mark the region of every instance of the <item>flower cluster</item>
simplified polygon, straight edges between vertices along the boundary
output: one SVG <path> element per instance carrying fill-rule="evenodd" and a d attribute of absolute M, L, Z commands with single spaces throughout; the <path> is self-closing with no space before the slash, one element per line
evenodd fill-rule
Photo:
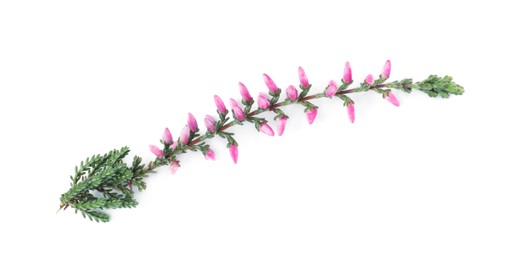
<path fill-rule="evenodd" d="M 123 160 L 131 150 L 127 147 L 112 150 L 104 155 L 94 155 L 81 162 L 71 177 L 71 188 L 60 197 L 60 209 L 71 207 L 89 219 L 99 222 L 108 222 L 110 218 L 103 210 L 107 209 L 136 207 L 138 203 L 135 199 L 133 187 L 137 187 L 139 191 L 146 189 L 145 179 L 159 167 L 169 165 L 171 173 L 176 173 L 181 166 L 178 157 L 188 151 L 200 151 L 207 160 L 216 160 L 216 154 L 207 142 L 209 138 L 219 137 L 226 140 L 226 146 L 234 163 L 238 162 L 239 157 L 238 144 L 229 128 L 246 123 L 254 124 L 256 130 L 269 136 L 283 135 L 289 118 L 280 108 L 290 105 L 303 106 L 306 119 L 312 125 L 320 109 L 310 101 L 321 98 L 336 98 L 342 101 L 346 109 L 350 122 L 355 123 L 355 103 L 348 95 L 357 93 L 372 92 L 377 93 L 396 107 L 401 105 L 391 89 L 399 90 L 408 93 L 414 89 L 425 93 L 432 97 L 441 97 L 446 98 L 452 95 L 462 95 L 465 89 L 453 82 L 450 76 L 439 77 L 433 74 L 423 81 L 415 82 L 410 79 L 388 82 L 392 64 L 387 60 L 378 78 L 369 73 L 358 85 L 354 84 L 350 63 L 346 61 L 340 82 L 333 80 L 327 81 L 324 89 L 315 94 L 309 94 L 312 86 L 303 68 L 298 68 L 298 87 L 290 85 L 281 90 L 269 75 L 263 73 L 263 82 L 268 87 L 268 92 L 261 92 L 254 98 L 243 83 L 239 83 L 240 99 L 229 98 L 229 112 L 220 96 L 215 95 L 213 99 L 217 112 L 217 116 L 207 115 L 203 119 L 205 130 L 201 135 L 198 123 L 194 115 L 189 113 L 186 124 L 181 130 L 179 137 L 175 139 L 168 128 L 164 129 L 160 145 L 150 145 L 149 149 L 157 158 L 144 165 L 141 157 L 134 156 L 132 163 L 127 163 Z M 274 122 L 269 122 L 264 118 L 258 116 L 263 113 L 274 113 Z"/>
<path fill-rule="evenodd" d="M 229 112 L 223 100 L 215 94 L 214 99 L 219 119 L 211 115 L 206 115 L 203 121 L 207 132 L 203 135 L 197 135 L 199 129 L 196 118 L 189 112 L 187 123 L 183 128 L 179 139 L 175 143 L 168 128 L 165 129 L 161 141 L 164 146 L 163 150 L 154 145 L 150 145 L 150 150 L 157 158 L 170 159 L 171 172 L 175 173 L 180 166 L 176 155 L 187 149 L 202 151 L 206 159 L 215 160 L 215 153 L 210 146 L 204 143 L 196 145 L 201 142 L 216 135 L 227 139 L 227 147 L 234 163 L 238 163 L 238 144 L 233 137 L 234 133 L 229 133 L 225 130 L 235 124 L 242 124 L 246 122 L 253 123 L 258 131 L 272 137 L 276 133 L 266 120 L 255 116 L 263 112 L 271 112 L 276 114 L 275 121 L 277 135 L 281 136 L 284 132 L 289 117 L 279 108 L 291 104 L 299 104 L 305 106 L 305 114 L 309 125 L 313 123 L 318 113 L 318 107 L 312 104 L 308 100 L 324 97 L 328 98 L 337 97 L 341 98 L 344 102 L 350 122 L 355 123 L 355 109 L 353 100 L 345 95 L 354 91 L 346 90 L 353 82 L 351 64 L 346 61 L 340 85 L 334 80 L 330 80 L 322 93 L 307 96 L 311 86 L 305 71 L 302 67 L 298 67 L 299 89 L 293 85 L 289 85 L 285 90 L 286 95 L 284 100 L 278 102 L 281 96 L 282 91 L 268 74 L 263 74 L 263 81 L 269 92 L 260 92 L 254 100 L 247 87 L 242 82 L 238 83 L 241 100 L 229 98 L 230 111 L 233 121 L 229 122 Z M 378 79 L 374 79 L 372 74 L 367 75 L 359 88 L 363 90 L 373 89 L 383 94 L 384 98 L 394 105 L 399 106 L 399 101 L 389 89 L 381 90 L 387 86 L 382 84 L 390 77 L 391 63 L 387 60 Z M 258 107 L 252 110 L 253 103 Z"/>

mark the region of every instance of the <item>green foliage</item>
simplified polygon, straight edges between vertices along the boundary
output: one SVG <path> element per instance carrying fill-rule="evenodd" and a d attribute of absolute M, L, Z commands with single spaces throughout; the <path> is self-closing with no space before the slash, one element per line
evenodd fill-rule
<path fill-rule="evenodd" d="M 244 110 L 245 120 L 232 120 L 224 114 L 219 112 L 219 119 L 215 124 L 215 130 L 201 135 L 193 131 L 186 143 L 180 142 L 171 148 L 170 144 L 163 143 L 164 156 L 157 158 L 145 165 L 140 157 L 135 156 L 130 167 L 123 160 L 130 151 L 128 147 L 124 147 L 118 150 L 113 150 L 103 155 L 94 155 L 82 162 L 75 169 L 75 174 L 71 176 L 71 187 L 67 192 L 61 195 L 61 208 L 73 207 L 76 213 L 80 212 L 84 217 L 97 222 L 109 222 L 109 217 L 103 210 L 119 208 L 132 208 L 138 204 L 134 197 L 133 184 L 137 187 L 139 191 L 146 189 L 146 184 L 144 179 L 158 167 L 170 164 L 174 161 L 178 162 L 177 156 L 188 151 L 200 151 L 205 155 L 210 146 L 205 141 L 216 136 L 226 139 L 228 148 L 232 145 L 239 146 L 234 137 L 234 133 L 225 130 L 236 125 L 242 125 L 247 122 L 252 123 L 259 131 L 260 125 L 267 122 L 264 117 L 256 116 L 268 111 L 276 114 L 275 120 L 281 117 L 288 118 L 280 108 L 288 105 L 297 104 L 305 107 L 305 112 L 318 107 L 309 101 L 311 100 L 325 97 L 324 92 L 308 95 L 312 86 L 300 86 L 302 90 L 297 99 L 293 101 L 286 99 L 279 102 L 281 91 L 271 93 L 270 109 L 255 109 L 251 111 L 254 102 L 241 102 L 246 106 Z M 452 81 L 450 76 L 440 77 L 432 74 L 425 80 L 413 83 L 412 79 L 405 79 L 386 83 L 386 78 L 381 77 L 371 84 L 363 82 L 359 86 L 348 89 L 351 83 L 340 85 L 335 96 L 339 98 L 345 106 L 355 103 L 347 94 L 367 92 L 371 90 L 385 97 L 389 96 L 391 89 L 396 89 L 409 93 L 414 89 L 427 93 L 431 97 L 441 97 L 446 98 L 452 95 L 460 95 L 464 93 L 464 89 Z"/>
<path fill-rule="evenodd" d="M 60 197 L 61 207 L 67 208 L 69 206 L 81 212 L 83 216 L 92 220 L 104 222 L 109 221 L 109 216 L 101 210 L 107 209 L 120 208 L 131 208 L 136 206 L 137 202 L 133 197 L 133 191 L 131 188 L 134 182 L 139 189 L 144 189 L 146 185 L 143 180 L 152 169 L 143 167 L 140 157 L 135 156 L 130 169 L 123 160 L 130 151 L 128 147 L 124 147 L 118 150 L 113 150 L 103 155 L 95 155 L 80 163 L 80 166 L 75 168 L 75 175 L 71 177 L 71 188 Z"/>
<path fill-rule="evenodd" d="M 80 210 L 81 213 L 84 218 L 88 218 L 92 221 L 100 222 L 108 222 L 109 220 L 109 216 L 105 213 L 100 211 L 90 210 Z"/>
<path fill-rule="evenodd" d="M 138 189 L 140 191 L 146 189 L 146 183 L 144 182 L 144 178 L 148 175 L 148 171 L 144 171 L 144 164 L 141 164 L 142 159 L 140 157 L 136 156 L 135 156 L 132 163 L 132 169 L 131 167 L 133 174 L 132 185 L 135 185 Z"/>
<path fill-rule="evenodd" d="M 139 203 L 132 198 L 129 197 L 125 199 L 121 198 L 116 199 L 112 198 L 111 199 L 101 198 L 91 199 L 84 202 L 80 202 L 73 204 L 73 207 L 79 210 L 105 209 L 126 208 L 130 208 L 134 207 Z"/>
<path fill-rule="evenodd" d="M 440 77 L 436 75 L 430 75 L 427 79 L 410 85 L 411 88 L 419 90 L 427 94 L 431 97 L 435 97 L 440 96 L 447 99 L 450 95 L 462 95 L 464 92 L 464 88 L 452 81 L 452 77 L 448 76 Z"/>

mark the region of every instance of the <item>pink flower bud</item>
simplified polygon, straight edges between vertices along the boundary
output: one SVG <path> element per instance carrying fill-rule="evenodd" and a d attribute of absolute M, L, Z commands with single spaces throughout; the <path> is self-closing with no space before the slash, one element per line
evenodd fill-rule
<path fill-rule="evenodd" d="M 349 119 L 351 122 L 352 123 L 354 123 L 355 119 L 355 114 L 354 107 L 353 103 L 349 103 L 347 106 L 347 110 Z"/>
<path fill-rule="evenodd" d="M 258 107 L 262 109 L 268 109 L 270 106 L 270 104 L 268 100 L 267 95 L 263 92 L 261 92 L 258 97 L 257 101 L 258 103 Z"/>
<path fill-rule="evenodd" d="M 191 130 L 190 129 L 188 125 L 186 125 L 182 130 L 180 138 L 181 143 L 183 144 L 187 144 L 189 140 Z"/>
<path fill-rule="evenodd" d="M 381 78 L 386 79 L 388 79 L 390 75 L 391 65 L 390 61 L 388 60 L 386 61 L 381 74 Z"/>
<path fill-rule="evenodd" d="M 298 95 L 298 91 L 297 90 L 294 86 L 290 85 L 286 90 L 288 99 L 291 99 L 289 100 L 293 101 L 297 100 Z"/>
<path fill-rule="evenodd" d="M 238 150 L 237 145 L 233 144 L 232 143 L 229 147 L 230 154 L 235 164 L 237 163 L 238 157 Z"/>
<path fill-rule="evenodd" d="M 149 147 L 151 152 L 156 156 L 159 158 L 162 158 L 164 156 L 164 152 L 156 146 L 154 145 L 150 145 Z"/>
<path fill-rule="evenodd" d="M 316 109 L 318 108 L 314 108 L 307 110 L 306 113 L 309 124 L 312 124 L 314 121 L 317 115 L 318 110 Z"/>
<path fill-rule="evenodd" d="M 217 107 L 218 112 L 225 115 L 226 113 L 227 115 L 227 110 L 222 100 L 219 96 L 215 95 L 214 98 L 215 103 Z"/>
<path fill-rule="evenodd" d="M 274 136 L 274 132 L 272 128 L 266 123 L 265 122 L 260 125 L 259 130 L 260 131 L 270 136 Z"/>
<path fill-rule="evenodd" d="M 303 86 L 301 87 L 308 88 L 309 86 L 309 82 L 307 77 L 302 67 L 299 67 L 298 70 L 298 72 L 300 83 Z"/>
<path fill-rule="evenodd" d="M 240 82 L 239 85 L 239 90 L 242 97 L 245 102 L 249 103 L 253 100 L 248 90 L 244 84 Z"/>
<path fill-rule="evenodd" d="M 231 98 L 230 99 L 229 98 L 231 107 L 234 107 L 239 106 L 237 101 L 235 99 Z"/>
<path fill-rule="evenodd" d="M 198 130 L 198 125 L 196 120 L 194 116 L 190 113 L 188 113 L 188 125 L 191 131 L 193 132 L 197 132 Z"/>
<path fill-rule="evenodd" d="M 267 74 L 263 74 L 263 77 L 264 81 L 268 88 L 270 93 L 276 93 L 280 90 L 279 89 L 274 82 Z"/>
<path fill-rule="evenodd" d="M 398 107 L 400 106 L 400 102 L 399 101 L 396 97 L 392 92 L 388 92 L 388 96 L 386 98 L 390 103 Z"/>
<path fill-rule="evenodd" d="M 280 137 L 282 135 L 284 131 L 286 126 L 287 118 L 284 116 L 277 118 L 277 132 Z"/>
<path fill-rule="evenodd" d="M 177 147 L 178 143 L 179 142 L 175 142 L 171 145 L 170 146 L 171 149 L 175 149 Z"/>
<path fill-rule="evenodd" d="M 374 75 L 370 74 L 365 78 L 365 83 L 368 84 L 372 84 L 374 81 L 373 76 Z"/>
<path fill-rule="evenodd" d="M 215 155 L 214 151 L 210 148 L 208 146 L 208 149 L 205 154 L 205 159 L 215 161 Z"/>
<path fill-rule="evenodd" d="M 338 88 L 333 80 L 332 79 L 329 83 L 329 84 L 324 93 L 326 97 L 332 98 L 337 92 Z"/>
<path fill-rule="evenodd" d="M 169 129 L 167 128 L 165 128 L 162 138 L 162 141 L 166 144 L 170 144 L 173 140 L 173 138 L 171 134 Z"/>
<path fill-rule="evenodd" d="M 245 119 L 245 115 L 243 111 L 238 104 L 234 99 L 230 99 L 231 105 L 232 110 L 233 108 L 234 115 L 237 120 L 242 121 Z"/>
<path fill-rule="evenodd" d="M 212 132 L 214 132 L 216 127 L 215 124 L 216 122 L 214 117 L 207 114 L 204 120 L 205 125 L 207 129 L 207 131 Z"/>
<path fill-rule="evenodd" d="M 350 84 L 352 81 L 352 74 L 351 67 L 349 62 L 346 62 L 345 65 L 343 77 L 343 82 L 346 84 Z"/>
<path fill-rule="evenodd" d="M 171 174 L 175 174 L 180 167 L 180 166 L 179 162 L 175 161 L 172 161 L 170 165 L 171 170 Z"/>

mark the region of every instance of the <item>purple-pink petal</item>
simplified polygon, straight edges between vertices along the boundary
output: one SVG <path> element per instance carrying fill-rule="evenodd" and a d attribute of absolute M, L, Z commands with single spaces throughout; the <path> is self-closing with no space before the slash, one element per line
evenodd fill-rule
<path fill-rule="evenodd" d="M 239 90 L 242 97 L 244 101 L 249 103 L 250 102 L 252 101 L 252 98 L 248 90 L 244 84 L 240 82 L 239 83 Z"/>
<path fill-rule="evenodd" d="M 318 109 L 317 108 L 314 108 L 307 110 L 306 113 L 309 125 L 310 124 L 311 124 L 315 121 L 318 111 Z"/>
<path fill-rule="evenodd" d="M 214 117 L 210 115 L 206 115 L 204 121 L 206 127 L 208 132 L 214 132 L 216 127 L 215 125 L 216 121 Z"/>
<path fill-rule="evenodd" d="M 218 112 L 222 114 L 227 114 L 227 110 L 224 103 L 220 97 L 216 95 L 215 94 L 214 99 L 215 103 L 217 107 Z"/>
<path fill-rule="evenodd" d="M 245 118 L 245 114 L 238 104 L 234 99 L 230 99 L 231 106 L 233 110 L 235 118 L 240 121 L 243 121 Z"/>
<path fill-rule="evenodd" d="M 151 152 L 156 156 L 159 158 L 162 158 L 164 156 L 164 152 L 161 149 L 154 145 L 150 145 L 149 147 Z"/>
<path fill-rule="evenodd" d="M 381 77 L 385 79 L 388 79 L 390 75 L 391 65 L 390 60 L 388 60 L 386 61 L 381 74 Z"/>
<path fill-rule="evenodd" d="M 347 106 L 347 111 L 349 119 L 351 123 L 354 123 L 355 119 L 355 114 L 354 105 L 353 103 L 349 103 Z"/>
<path fill-rule="evenodd" d="M 272 128 L 266 123 L 262 123 L 260 126 L 259 130 L 264 133 L 270 136 L 274 136 L 274 132 Z"/>
<path fill-rule="evenodd" d="M 338 88 L 333 80 L 332 79 L 329 83 L 329 84 L 324 93 L 326 97 L 332 98 L 337 92 Z"/>
<path fill-rule="evenodd" d="M 346 84 L 350 84 L 352 81 L 352 73 L 350 63 L 347 61 L 345 64 L 343 78 L 344 83 Z"/>
<path fill-rule="evenodd" d="M 171 133 L 169 129 L 167 128 L 165 128 L 162 138 L 162 141 L 166 144 L 170 144 L 173 140 L 172 134 Z"/>
<path fill-rule="evenodd" d="M 171 170 L 171 174 L 175 174 L 180 167 L 179 162 L 175 161 L 172 161 L 170 165 Z"/>
<path fill-rule="evenodd" d="M 282 135 L 285 129 L 287 121 L 287 118 L 284 116 L 277 118 L 277 133 L 280 137 Z"/>
<path fill-rule="evenodd" d="M 270 104 L 266 94 L 263 92 L 262 92 L 258 95 L 257 104 L 258 102 L 258 107 L 262 109 L 268 109 L 270 106 Z"/>
<path fill-rule="evenodd" d="M 279 89 L 274 82 L 267 74 L 263 74 L 263 77 L 264 81 L 268 88 L 270 93 L 276 93 L 280 90 Z"/>
<path fill-rule="evenodd" d="M 298 70 L 298 72 L 300 83 L 302 86 L 303 87 L 307 87 L 305 88 L 309 87 L 309 82 L 304 70 L 302 67 L 299 67 Z"/>
<path fill-rule="evenodd" d="M 297 100 L 298 94 L 298 92 L 296 88 L 292 85 L 290 85 L 286 90 L 287 96 L 289 100 L 293 101 Z"/>
<path fill-rule="evenodd" d="M 198 125 L 196 120 L 194 116 L 190 113 L 188 113 L 188 118 L 187 122 L 189 127 L 192 132 L 197 132 L 198 130 Z"/>
<path fill-rule="evenodd" d="M 387 97 L 386 98 L 390 103 L 398 107 L 400 106 L 400 102 L 399 101 L 396 97 L 392 92 L 389 92 Z"/>
<path fill-rule="evenodd" d="M 208 160 L 216 161 L 215 160 L 215 155 L 214 151 L 210 148 L 208 146 L 208 149 L 205 154 L 205 158 Z"/>
<path fill-rule="evenodd" d="M 183 144 L 187 144 L 189 140 L 190 136 L 191 130 L 187 124 L 182 130 L 180 138 L 181 143 Z"/>
<path fill-rule="evenodd" d="M 238 150 L 237 145 L 233 144 L 232 143 L 229 147 L 229 151 L 231 156 L 234 163 L 236 164 L 238 159 Z"/>
<path fill-rule="evenodd" d="M 365 78 L 365 83 L 368 84 L 372 84 L 374 81 L 373 76 L 374 75 L 370 74 Z"/>

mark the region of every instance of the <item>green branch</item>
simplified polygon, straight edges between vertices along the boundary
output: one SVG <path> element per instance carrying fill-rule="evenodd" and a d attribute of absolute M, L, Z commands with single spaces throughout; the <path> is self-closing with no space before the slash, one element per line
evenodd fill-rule
<path fill-rule="evenodd" d="M 225 131 L 236 125 L 242 125 L 247 122 L 255 124 L 257 130 L 273 135 L 273 130 L 269 128 L 265 119 L 256 116 L 268 112 L 276 114 L 276 121 L 288 118 L 279 108 L 294 104 L 298 104 L 304 106 L 309 119 L 314 119 L 317 107 L 311 101 L 321 98 L 329 97 L 327 90 L 311 95 L 307 95 L 312 86 L 307 83 L 307 79 L 301 78 L 301 92 L 296 96 L 297 92 L 288 93 L 288 97 L 279 102 L 281 90 L 276 91 L 273 85 L 269 86 L 271 98 L 267 108 L 258 108 L 252 109 L 253 101 L 248 99 L 241 102 L 246 106 L 238 117 L 243 115 L 243 119 L 230 119 L 222 106 L 218 112 L 219 118 L 211 130 L 199 135 L 197 130 L 183 133 L 179 140 L 174 143 L 169 133 L 166 140 L 162 140 L 163 150 L 154 147 L 155 151 L 159 156 L 154 160 L 145 165 L 140 157 L 135 156 L 130 166 L 123 161 L 130 151 L 128 147 L 122 147 L 119 151 L 115 149 L 103 155 L 94 155 L 82 162 L 75 169 L 75 174 L 71 176 L 70 190 L 60 196 L 60 209 L 74 208 L 76 213 L 80 212 L 86 218 L 99 222 L 109 222 L 109 217 L 104 211 L 105 209 L 126 208 L 136 207 L 138 203 L 134 197 L 133 185 L 140 191 L 146 189 L 145 179 L 160 166 L 169 165 L 175 171 L 179 166 L 178 156 L 189 151 L 199 151 L 214 158 L 213 152 L 206 141 L 216 136 L 226 139 L 231 154 L 235 163 L 238 156 L 237 144 L 233 133 Z M 351 84 L 351 75 L 345 74 L 342 85 L 330 94 L 339 98 L 349 110 L 351 105 L 353 110 L 353 100 L 347 95 L 352 94 L 372 91 L 380 94 L 396 105 L 397 100 L 390 100 L 391 95 L 391 88 L 409 93 L 414 89 L 425 93 L 431 97 L 441 97 L 446 98 L 452 95 L 460 95 L 464 93 L 464 89 L 452 81 L 451 77 L 447 76 L 443 77 L 432 75 L 425 80 L 413 83 L 412 79 L 407 79 L 385 83 L 387 77 L 383 77 L 371 82 L 367 80 L 356 87 L 348 89 Z M 237 118 L 234 110 L 232 118 Z M 300 75 L 306 77 L 303 71 Z"/>

